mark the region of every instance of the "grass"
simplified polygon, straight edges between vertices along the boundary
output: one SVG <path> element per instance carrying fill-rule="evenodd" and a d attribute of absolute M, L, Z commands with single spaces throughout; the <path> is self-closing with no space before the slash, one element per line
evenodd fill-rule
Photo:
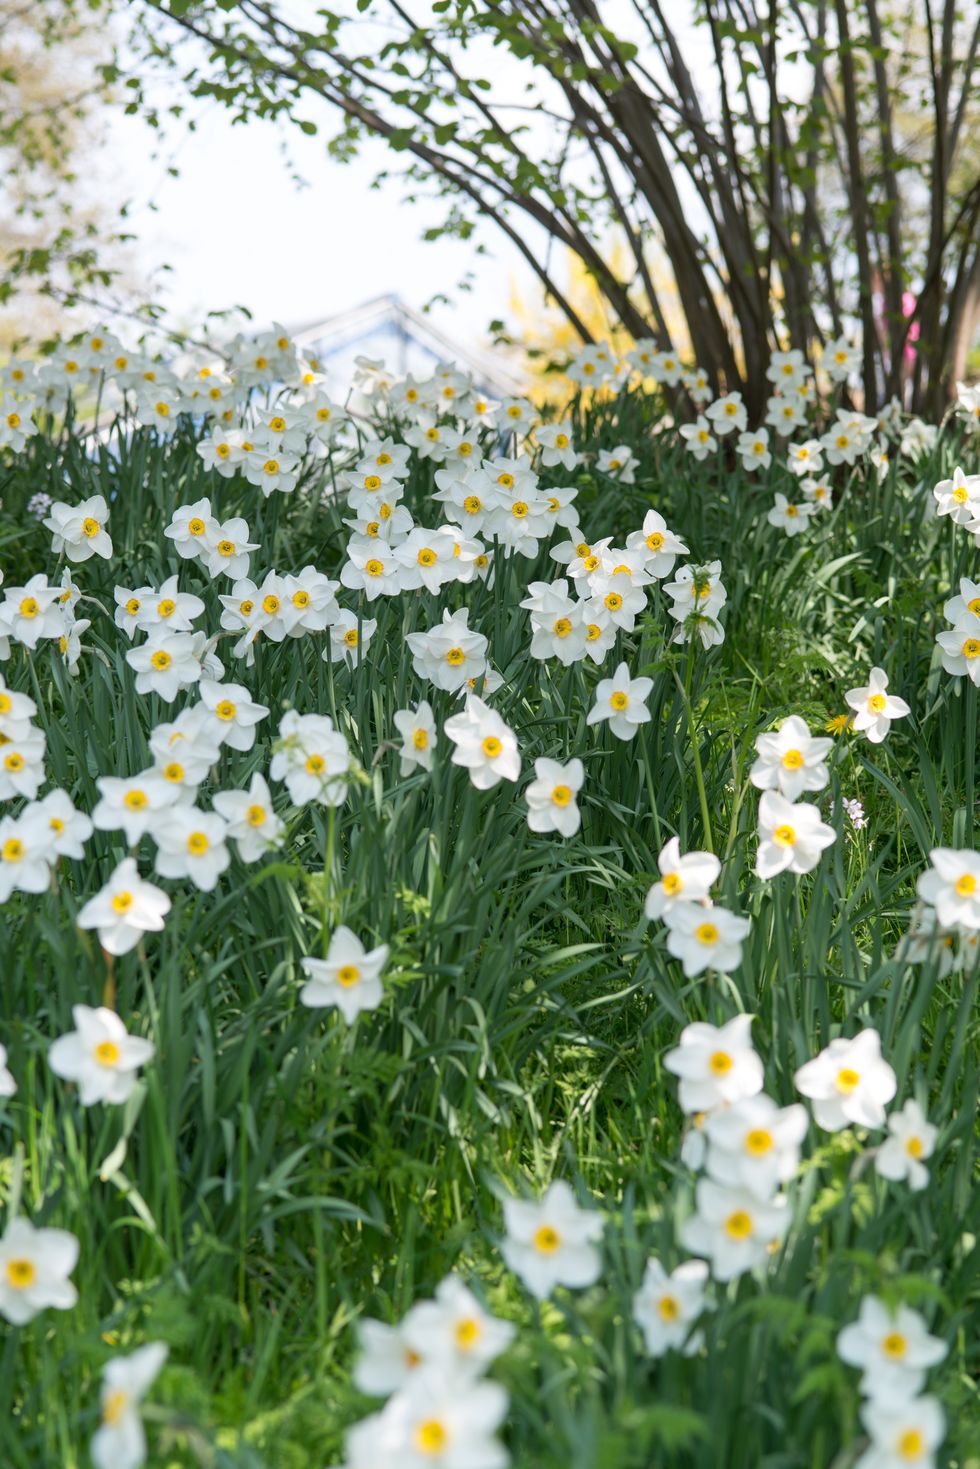
<path fill-rule="evenodd" d="M 943 674 L 934 642 L 944 599 L 978 564 L 971 537 L 927 516 L 932 484 L 970 457 L 952 424 L 928 458 L 835 473 L 835 508 L 793 541 L 764 520 L 783 471 L 752 480 L 725 457 L 695 465 L 638 391 L 612 401 L 574 404 L 579 451 L 632 443 L 641 460 L 634 488 L 582 470 L 575 475 L 585 532 L 621 541 L 654 505 L 700 561 L 722 560 L 727 641 L 708 652 L 673 646 L 662 592 L 606 662 L 653 676 L 652 720 L 629 746 L 585 725 L 596 670 L 532 662 L 522 598 L 528 581 L 558 574 L 547 555 L 504 562 L 494 583 L 374 602 L 378 631 L 359 672 L 321 661 L 322 636 L 261 645 L 247 673 L 220 644 L 228 673 L 273 710 L 252 753 L 227 755 L 200 800 L 263 769 L 282 709 L 329 712 L 347 733 L 359 767 L 336 821 L 322 808 L 288 809 L 289 841 L 277 861 L 231 867 L 210 896 L 174 882 L 167 930 L 109 969 L 96 941 L 72 920 L 123 854 L 120 833 L 95 833 L 84 863 L 61 864 L 56 891 L 0 907 L 0 1032 L 20 1091 L 0 1108 L 3 1204 L 79 1236 L 78 1308 L 0 1331 L 0 1462 L 11 1469 L 82 1466 L 98 1416 L 98 1370 L 114 1352 L 160 1338 L 172 1351 L 147 1411 L 154 1465 L 294 1469 L 340 1461 L 344 1429 L 374 1406 L 349 1381 L 359 1315 L 395 1319 L 455 1268 L 519 1331 L 495 1373 L 513 1397 L 505 1435 L 517 1469 L 824 1469 L 851 1464 L 848 1448 L 860 1435 L 856 1374 L 836 1359 L 834 1336 L 870 1290 L 916 1305 L 951 1349 L 935 1380 L 951 1423 L 942 1465 L 980 1464 L 976 1114 L 980 1081 L 977 968 L 939 978 L 935 961 L 909 968 L 894 959 L 931 846 L 976 843 L 977 690 Z M 717 1287 L 703 1357 L 646 1360 L 629 1309 L 649 1253 L 678 1264 L 677 1228 L 693 1207 L 693 1178 L 677 1159 L 684 1122 L 662 1056 L 692 1019 L 722 1020 L 749 1009 L 770 1095 L 791 1102 L 793 1071 L 838 1033 L 876 1026 L 904 1098 L 916 1095 L 940 1130 L 929 1189 L 919 1195 L 875 1177 L 861 1136 L 811 1132 L 787 1241 L 766 1278 Z M 260 548 L 252 572 L 315 565 L 336 577 L 347 536 L 340 502 L 321 503 L 315 466 L 296 495 L 264 501 L 243 479 L 220 480 L 202 468 L 191 423 L 167 441 L 124 422 L 109 452 L 68 424 L 0 461 L 0 558 L 8 585 L 52 563 L 49 538 L 24 508 L 37 490 L 71 502 L 98 491 L 110 497 L 114 560 L 77 570 L 85 595 L 111 609 L 114 584 L 155 583 L 174 571 L 209 604 L 202 624 L 217 629 L 216 591 L 198 565 L 175 561 L 161 532 L 175 506 L 209 495 L 222 517 L 244 514 Z M 584 759 L 583 828 L 571 841 L 531 834 L 517 789 L 472 790 L 441 739 L 433 773 L 399 777 L 393 712 L 428 696 L 442 725 L 457 701 L 420 686 L 403 638 L 465 601 L 505 682 L 491 702 L 518 733 L 525 775 L 538 755 Z M 755 737 L 793 711 L 819 729 L 876 662 L 914 711 L 877 749 L 853 734 L 837 741 L 824 813 L 839 835 L 812 875 L 763 883 L 753 876 L 757 794 L 747 781 Z M 179 707 L 135 695 L 123 637 L 91 600 L 87 653 L 74 680 L 50 651 L 15 648 L 4 676 L 37 700 L 48 743 L 48 778 L 90 811 L 98 775 L 144 768 L 149 728 Z M 499 1259 L 502 1195 L 536 1191 L 560 1175 L 607 1215 L 601 1283 L 536 1308 Z M 661 845 L 676 832 L 683 850 L 710 844 L 723 860 L 718 899 L 753 922 L 735 975 L 687 980 L 641 909 Z M 158 1053 L 126 1107 L 84 1109 L 45 1063 L 46 1044 L 71 1028 L 71 1006 L 107 998 Z M 299 958 L 320 951 L 338 921 L 392 950 L 385 1004 L 349 1030 L 336 1013 L 298 1004 Z M 406 503 L 420 523 L 433 523 L 431 468 L 413 467 Z M 842 813 L 842 796 L 863 801 L 869 825 L 854 831 Z"/>

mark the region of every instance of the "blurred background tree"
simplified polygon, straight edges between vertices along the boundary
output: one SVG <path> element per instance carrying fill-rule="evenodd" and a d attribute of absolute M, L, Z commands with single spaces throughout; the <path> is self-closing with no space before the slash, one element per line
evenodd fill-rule
<path fill-rule="evenodd" d="M 0 345 L 7 345 L 28 332 L 37 341 L 63 321 L 64 305 L 93 288 L 106 285 L 120 264 L 120 203 L 113 195 L 100 159 L 113 92 L 110 85 L 112 46 L 104 28 L 105 13 L 99 8 L 71 3 L 44 4 L 39 0 L 0 0 L 0 262 L 0 305 L 5 307 L 0 328 Z"/>
<path fill-rule="evenodd" d="M 127 104 L 159 122 L 161 77 L 177 84 L 169 105 L 172 120 L 187 125 L 189 96 L 226 107 L 235 122 L 278 118 L 309 135 L 324 134 L 331 157 L 354 160 L 366 138 L 382 137 L 405 165 L 397 171 L 409 198 L 436 191 L 447 205 L 440 233 L 468 239 L 482 219 L 510 238 L 580 342 L 594 333 L 552 263 L 572 256 L 590 277 L 615 328 L 691 351 L 717 388 L 741 388 L 754 412 L 766 397 L 765 369 L 774 348 L 797 347 L 812 357 L 823 342 L 844 332 L 863 339 L 863 400 L 868 411 L 899 391 L 916 410 L 940 413 L 965 365 L 980 313 L 980 94 L 974 86 L 980 41 L 980 10 L 948 0 L 767 0 L 499 0 L 490 6 L 455 0 L 339 0 L 330 10 L 299 0 L 89 0 L 105 14 L 116 8 L 131 28 L 125 44 Z M 624 247 L 616 262 L 605 248 L 613 231 Z M 43 11 L 73 10 L 70 0 L 47 0 Z"/>

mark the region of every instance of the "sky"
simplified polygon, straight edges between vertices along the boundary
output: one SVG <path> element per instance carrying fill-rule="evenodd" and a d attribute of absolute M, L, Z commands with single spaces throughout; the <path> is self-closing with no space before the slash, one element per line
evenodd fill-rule
<path fill-rule="evenodd" d="M 370 187 L 375 174 L 393 159 L 383 142 L 368 143 L 359 158 L 345 166 L 326 155 L 324 142 L 260 122 L 234 127 L 226 110 L 213 105 L 202 115 L 195 134 L 173 133 L 173 147 L 163 159 L 147 162 L 154 141 L 140 119 L 115 116 L 110 124 L 110 149 L 121 185 L 135 203 L 127 223 L 141 241 L 132 254 L 139 288 L 162 264 L 170 265 L 163 292 L 181 326 L 189 327 L 208 311 L 245 304 L 260 325 L 275 319 L 292 328 L 359 304 L 380 294 L 393 293 L 418 310 L 440 294 L 452 296 L 452 305 L 435 305 L 430 319 L 454 338 L 485 338 L 488 322 L 506 314 L 512 283 L 533 296 L 535 280 L 515 249 L 489 226 L 480 234 L 490 253 L 478 255 L 473 242 L 421 240 L 422 231 L 443 217 L 438 200 L 405 205 L 400 182 L 391 179 L 378 191 Z M 299 189 L 282 153 L 282 141 L 288 135 L 290 155 L 311 186 Z M 455 291 L 456 282 L 472 271 L 473 291 Z M 170 161 L 180 170 L 176 178 L 167 173 Z"/>

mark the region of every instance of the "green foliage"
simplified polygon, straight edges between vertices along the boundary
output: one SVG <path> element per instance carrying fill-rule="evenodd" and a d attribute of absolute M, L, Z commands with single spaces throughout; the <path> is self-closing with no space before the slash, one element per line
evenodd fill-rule
<path fill-rule="evenodd" d="M 933 651 L 944 596 L 976 563 L 970 537 L 926 516 L 930 488 L 965 452 L 950 427 L 928 458 L 842 474 L 833 510 L 798 541 L 783 540 L 764 519 L 782 471 L 751 480 L 724 455 L 699 466 L 682 454 L 654 400 L 636 391 L 574 408 L 577 446 L 588 455 L 627 441 L 641 458 L 635 488 L 610 482 L 587 463 L 578 476 L 583 527 L 618 543 L 655 505 L 701 562 L 720 557 L 729 594 L 726 643 L 707 653 L 672 646 L 661 591 L 621 649 L 632 671 L 653 676 L 652 720 L 629 746 L 585 728 L 595 671 L 531 662 L 521 598 L 530 579 L 554 575 L 548 558 L 502 562 L 494 584 L 450 590 L 487 634 L 504 683 L 493 703 L 520 732 L 525 772 L 538 755 L 584 758 L 583 829 L 569 842 L 532 834 L 516 790 L 474 791 L 441 744 L 433 773 L 400 777 L 391 716 L 421 694 L 402 635 L 436 620 L 441 603 L 424 592 L 371 605 L 379 627 L 360 673 L 322 662 L 318 638 L 257 645 L 254 670 L 227 665 L 278 718 L 285 707 L 331 712 L 347 732 L 361 769 L 333 834 L 317 808 L 294 817 L 281 859 L 255 870 L 235 862 L 210 896 L 178 884 L 166 931 L 112 967 L 71 919 L 122 854 L 116 834 L 95 833 L 87 860 L 59 872 L 59 890 L 0 907 L 0 1030 L 20 1092 L 0 1107 L 0 1137 L 15 1159 L 0 1175 L 5 1206 L 20 1175 L 24 1212 L 80 1236 L 79 1305 L 0 1336 L 0 1460 L 11 1469 L 82 1466 L 97 1417 L 97 1374 L 112 1351 L 161 1338 L 172 1350 L 148 1412 L 156 1466 L 287 1469 L 338 1461 L 344 1429 L 370 1408 L 350 1383 L 355 1321 L 363 1314 L 395 1319 L 455 1268 L 519 1331 L 497 1373 L 513 1396 L 506 1436 L 517 1469 L 826 1469 L 860 1437 L 855 1376 L 835 1358 L 835 1334 L 868 1290 L 916 1305 L 951 1346 L 936 1379 L 951 1421 L 942 1464 L 964 1466 L 980 1452 L 975 1388 L 979 1286 L 975 1119 L 980 1081 L 977 969 L 940 978 L 934 963 L 908 969 L 893 959 L 930 846 L 976 841 L 977 696 L 941 675 Z M 794 1192 L 794 1227 L 766 1279 L 718 1287 L 702 1356 L 647 1361 L 629 1311 L 648 1253 L 677 1264 L 676 1227 L 693 1209 L 693 1180 L 677 1160 L 684 1122 L 660 1058 L 687 1021 L 724 1018 L 749 1008 L 770 1093 L 790 1102 L 793 1071 L 843 1027 L 876 1025 L 904 1097 L 917 1096 L 941 1130 L 928 1190 L 916 1195 L 876 1177 L 855 1135 L 817 1136 Z M 15 650 L 3 673 L 41 706 L 51 780 L 91 810 L 97 774 L 135 772 L 147 763 L 147 732 L 168 710 L 136 695 L 110 615 L 114 584 L 156 583 L 177 568 L 160 533 L 174 506 L 209 495 L 222 516 L 246 516 L 264 568 L 338 570 L 345 542 L 344 512 L 311 467 L 298 493 L 262 502 L 245 480 L 208 475 L 186 425 L 169 441 L 122 423 L 110 449 L 70 428 L 42 433 L 0 467 L 0 557 L 9 584 L 49 564 L 48 535 L 25 511 L 38 490 L 72 502 L 100 490 L 110 498 L 115 558 L 78 571 L 93 621 L 77 681 L 48 652 Z M 756 796 L 747 779 L 755 736 L 792 711 L 819 727 L 875 661 L 914 710 L 879 749 L 844 735 L 833 755 L 831 801 L 839 839 L 811 875 L 762 884 L 753 877 Z M 555 1175 L 573 1178 L 608 1216 L 601 1283 L 535 1310 L 499 1260 L 502 1192 L 542 1188 Z M 641 909 L 661 845 L 676 832 L 684 849 L 710 842 L 723 858 L 720 900 L 753 918 L 742 965 L 731 979 L 685 979 Z M 100 1004 L 110 978 L 121 1015 L 156 1041 L 157 1057 L 126 1108 L 85 1110 L 45 1065 L 45 1045 L 70 1028 L 72 1003 Z M 340 920 L 393 948 L 385 1004 L 348 1031 L 337 1015 L 297 1004 L 298 966 Z M 431 521 L 431 468 L 415 464 L 406 502 L 423 524 Z M 181 582 L 217 606 L 199 566 L 180 563 Z M 847 826 L 841 796 L 863 800 L 868 827 Z M 271 729 L 237 773 L 266 767 Z M 693 770 L 698 751 L 710 830 L 706 830 Z M 456 701 L 433 696 L 440 725 Z"/>

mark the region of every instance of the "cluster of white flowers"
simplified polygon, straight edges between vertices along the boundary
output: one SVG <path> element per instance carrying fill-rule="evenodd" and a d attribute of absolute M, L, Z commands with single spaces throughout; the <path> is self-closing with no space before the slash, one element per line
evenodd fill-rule
<path fill-rule="evenodd" d="M 648 920 L 663 920 L 668 929 L 667 946 L 669 953 L 680 961 L 686 978 L 693 978 L 707 970 L 725 974 L 732 973 L 741 963 L 743 942 L 750 929 L 749 920 L 713 903 L 709 891 L 720 875 L 721 865 L 714 853 L 700 851 L 681 854 L 677 837 L 668 841 L 658 857 L 660 877 L 647 892 L 644 911 Z"/>
<path fill-rule="evenodd" d="M 931 1469 L 945 1434 L 945 1413 L 936 1397 L 922 1393 L 928 1370 L 945 1359 L 948 1344 L 929 1333 L 921 1314 L 902 1304 L 893 1309 L 874 1295 L 862 1299 L 857 1319 L 842 1330 L 837 1339 L 838 1354 L 847 1365 L 861 1369 L 860 1388 L 865 1400 L 860 1414 L 870 1442 L 868 1447 L 855 1462 L 855 1469 L 886 1469 L 893 1465 L 914 1465 L 921 1469 Z"/>
<path fill-rule="evenodd" d="M 496 1434 L 508 1409 L 508 1394 L 498 1383 L 487 1380 L 486 1373 L 516 1335 L 513 1325 L 491 1315 L 461 1279 L 451 1275 L 439 1284 L 432 1300 L 416 1302 L 396 1326 L 366 1317 L 359 1322 L 360 1355 L 353 1372 L 354 1384 L 366 1395 L 387 1399 L 384 1407 L 347 1431 L 344 1469 L 408 1469 L 436 1462 L 444 1469 L 505 1469 L 511 1459 Z"/>

